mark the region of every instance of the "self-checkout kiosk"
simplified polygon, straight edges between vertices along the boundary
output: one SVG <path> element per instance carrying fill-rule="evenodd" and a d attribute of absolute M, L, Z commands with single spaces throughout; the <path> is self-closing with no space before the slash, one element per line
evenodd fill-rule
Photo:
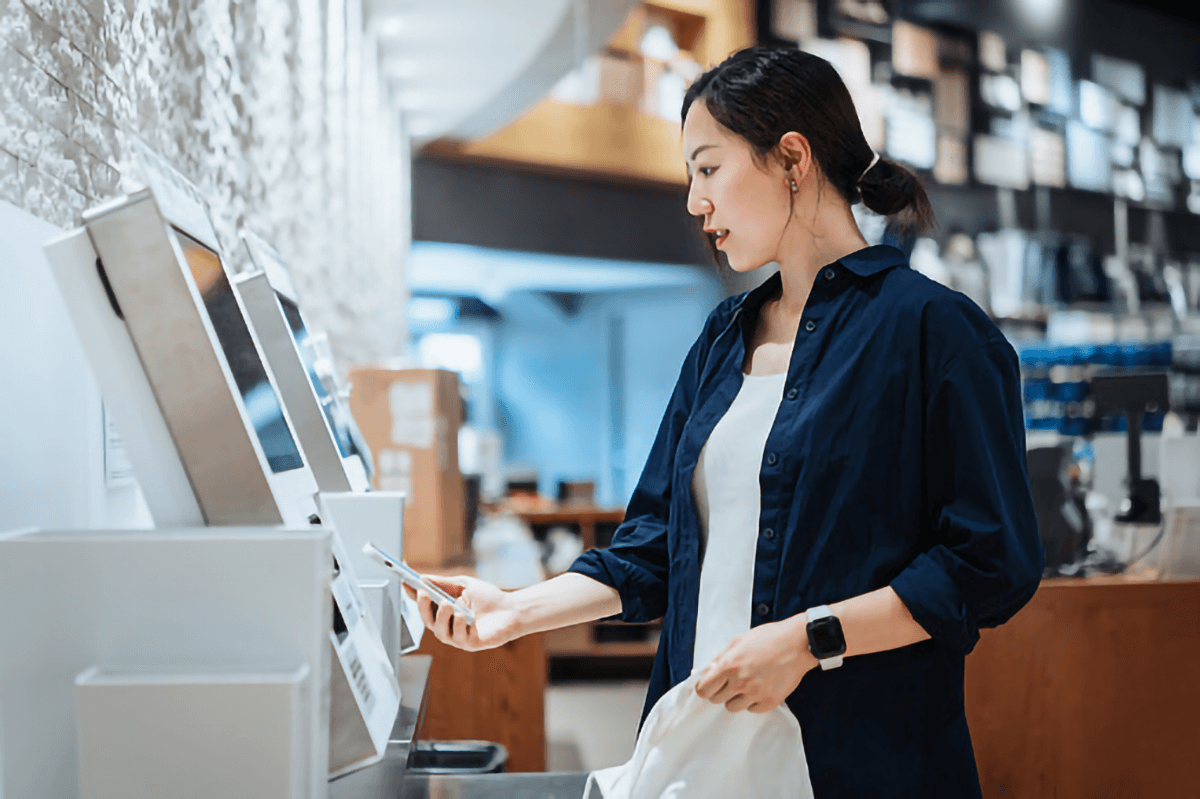
<path fill-rule="evenodd" d="M 308 330 L 289 271 L 277 250 L 253 231 L 244 230 L 240 236 L 255 270 L 235 277 L 233 283 L 271 367 L 290 414 L 295 421 L 310 468 L 321 490 L 328 492 L 365 492 L 370 486 L 365 464 L 345 426 L 338 426 L 339 401 L 326 388 L 317 373 Z"/>
<path fill-rule="evenodd" d="M 326 474 L 305 456 L 314 429 L 296 402 L 283 402 L 272 359 L 266 358 L 226 264 L 199 192 L 148 151 L 141 152 L 149 187 L 86 212 L 83 226 L 46 245 L 47 256 L 112 418 L 119 429 L 155 523 L 155 530 L 34 530 L 0 534 L 0 606 L 18 610 L 0 618 L 0 797 L 326 796 L 327 780 L 381 759 L 400 701 L 394 656 L 387 651 L 337 526 L 340 517 L 363 526 L 388 513 L 364 514 L 351 497 L 365 497 L 362 469 L 343 456 L 343 483 L 322 497 Z M 375 531 L 381 541 L 401 534 L 396 518 L 391 529 Z M 372 507 L 403 505 L 383 495 Z"/>
<path fill-rule="evenodd" d="M 402 492 L 371 492 L 367 464 L 371 458 L 339 389 L 328 384 L 332 376 L 321 376 L 318 364 L 323 360 L 315 349 L 285 260 L 271 244 L 250 230 L 242 230 L 241 238 L 253 270 L 236 276 L 232 282 L 270 365 L 283 401 L 295 425 L 304 452 L 320 490 L 322 517 L 330 520 L 340 533 L 382 633 L 385 647 L 393 655 L 396 668 L 400 654 L 417 648 L 424 628 L 415 603 L 408 601 L 394 576 L 362 553 L 363 544 L 370 541 L 389 551 L 401 552 L 404 500 Z"/>

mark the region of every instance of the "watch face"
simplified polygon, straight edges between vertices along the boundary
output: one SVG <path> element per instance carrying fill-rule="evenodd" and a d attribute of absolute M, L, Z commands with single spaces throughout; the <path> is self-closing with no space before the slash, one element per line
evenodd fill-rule
<path fill-rule="evenodd" d="M 846 645 L 842 629 L 839 620 L 834 617 L 825 617 L 808 623 L 807 628 L 810 650 L 817 659 L 824 659 L 844 654 L 846 650 Z"/>

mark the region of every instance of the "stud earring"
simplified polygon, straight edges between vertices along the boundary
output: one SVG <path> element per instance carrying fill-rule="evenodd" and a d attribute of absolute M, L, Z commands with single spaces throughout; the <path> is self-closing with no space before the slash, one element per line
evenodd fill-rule
<path fill-rule="evenodd" d="M 798 186 L 795 180 L 793 179 L 790 184 L 790 190 L 794 193 L 798 192 Z"/>

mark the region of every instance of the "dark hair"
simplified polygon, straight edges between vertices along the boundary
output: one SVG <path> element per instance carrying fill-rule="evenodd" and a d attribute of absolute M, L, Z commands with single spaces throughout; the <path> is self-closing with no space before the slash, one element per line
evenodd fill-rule
<path fill-rule="evenodd" d="M 781 137 L 792 130 L 804 136 L 823 175 L 849 204 L 861 201 L 871 210 L 890 217 L 903 228 L 924 232 L 934 227 L 934 215 L 929 199 L 917 176 L 903 166 L 882 157 L 867 170 L 875 155 L 865 139 L 850 93 L 831 63 L 818 56 L 787 46 L 756 46 L 737 51 L 717 66 L 702 74 L 686 91 L 680 118 L 684 121 L 693 102 L 702 99 L 711 115 L 722 125 L 748 142 L 760 163 L 777 150 Z"/>

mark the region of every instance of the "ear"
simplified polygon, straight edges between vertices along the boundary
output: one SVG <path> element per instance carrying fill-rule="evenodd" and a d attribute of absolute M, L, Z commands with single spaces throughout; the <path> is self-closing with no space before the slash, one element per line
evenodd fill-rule
<path fill-rule="evenodd" d="M 779 159 L 785 170 L 789 172 L 798 183 L 803 181 L 812 169 L 813 161 L 811 148 L 806 137 L 794 131 L 789 131 L 782 136 L 777 147 Z"/>

